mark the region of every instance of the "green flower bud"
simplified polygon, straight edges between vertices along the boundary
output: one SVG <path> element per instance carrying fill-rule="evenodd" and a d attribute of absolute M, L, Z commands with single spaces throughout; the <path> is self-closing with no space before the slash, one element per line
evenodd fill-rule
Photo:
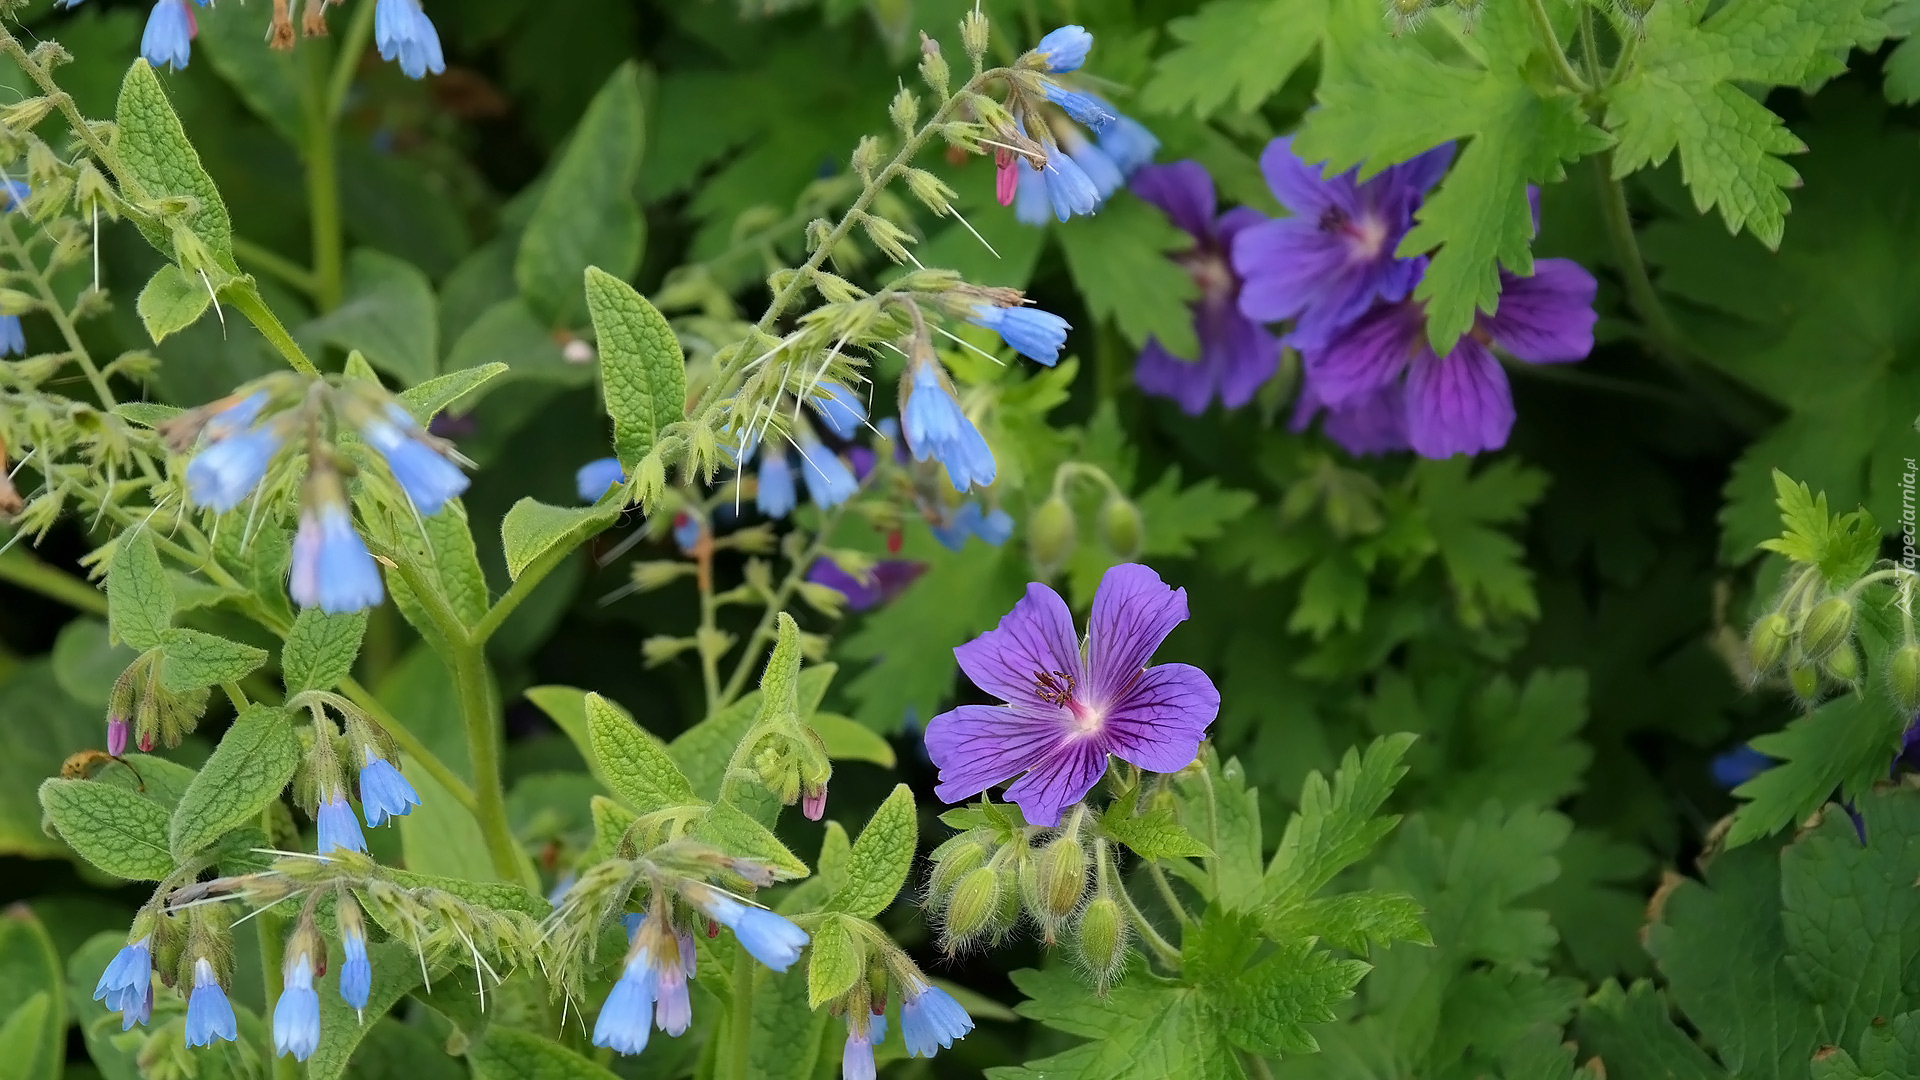
<path fill-rule="evenodd" d="M 1920 644 L 1909 643 L 1896 650 L 1890 657 L 1887 666 L 1890 693 L 1897 707 L 1903 715 L 1910 716 L 1920 711 Z"/>
<path fill-rule="evenodd" d="M 996 916 L 1000 901 L 1001 886 L 998 872 L 989 866 L 980 866 L 960 879 L 946 910 L 943 929 L 943 946 L 950 952 L 956 951 L 982 932 Z"/>
<path fill-rule="evenodd" d="M 976 69 L 980 67 L 989 45 L 989 25 L 987 17 L 976 7 L 967 13 L 961 20 L 961 36 L 963 47 L 971 59 Z"/>
<path fill-rule="evenodd" d="M 1853 629 L 1854 613 L 1851 602 L 1842 596 L 1830 597 L 1814 607 L 1807 618 L 1801 632 L 1801 645 L 1808 659 L 1816 662 L 1826 658 L 1850 638 Z"/>
<path fill-rule="evenodd" d="M 1054 495 L 1041 504 L 1029 520 L 1028 531 L 1030 556 L 1035 564 L 1044 570 L 1052 570 L 1063 564 L 1072 554 L 1077 544 L 1077 525 L 1074 511 L 1064 498 Z"/>
<path fill-rule="evenodd" d="M 1789 682 L 1793 691 L 1803 702 L 1810 703 L 1818 700 L 1819 692 L 1819 671 L 1813 664 L 1804 663 L 1793 666 L 1789 672 Z"/>
<path fill-rule="evenodd" d="M 1124 965 L 1127 947 L 1125 923 L 1118 903 L 1106 896 L 1100 896 L 1088 903 L 1081 915 L 1075 932 L 1080 957 L 1094 976 L 1097 985 L 1103 989 L 1116 977 Z"/>
<path fill-rule="evenodd" d="M 926 83 L 943 102 L 948 96 L 950 74 L 948 65 L 941 52 L 938 42 L 926 36 L 923 31 L 921 38 L 921 46 L 922 56 L 920 66 L 920 74 Z"/>
<path fill-rule="evenodd" d="M 934 857 L 934 865 L 929 877 L 927 890 L 929 903 L 936 904 L 953 888 L 955 883 L 983 865 L 986 857 L 986 850 L 982 845 L 966 837 L 960 837 L 961 843 L 946 854 L 936 851 Z"/>
<path fill-rule="evenodd" d="M 1088 865 L 1087 852 L 1076 836 L 1062 835 L 1043 848 L 1036 860 L 1036 890 L 1044 911 L 1055 918 L 1066 918 L 1078 906 L 1086 890 Z"/>
<path fill-rule="evenodd" d="M 1857 651 L 1849 642 L 1828 656 L 1820 665 L 1821 669 L 1826 676 L 1839 683 L 1852 684 L 1859 678 L 1861 671 L 1861 663 Z"/>
<path fill-rule="evenodd" d="M 1764 617 L 1755 624 L 1748 638 L 1749 662 L 1753 675 L 1757 677 L 1768 673 L 1780 663 L 1792 638 L 1791 623 L 1785 613 L 1775 612 Z"/>
<path fill-rule="evenodd" d="M 1113 553 L 1124 560 L 1132 560 L 1139 554 L 1143 541 L 1144 522 L 1137 506 L 1125 498 L 1115 495 L 1108 498 L 1099 511 L 1098 524 L 1102 540 Z"/>

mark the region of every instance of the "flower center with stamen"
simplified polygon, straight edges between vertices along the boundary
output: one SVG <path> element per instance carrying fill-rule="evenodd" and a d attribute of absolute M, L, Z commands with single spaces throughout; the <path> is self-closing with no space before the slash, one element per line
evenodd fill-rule
<path fill-rule="evenodd" d="M 1083 735 L 1089 735 L 1098 730 L 1103 719 L 1101 711 L 1073 696 L 1078 683 L 1075 675 L 1062 671 L 1037 672 L 1034 677 L 1038 696 L 1043 700 L 1068 710 L 1074 718 L 1076 730 Z"/>
<path fill-rule="evenodd" d="M 1352 242 L 1351 262 L 1372 262 L 1381 255 L 1388 233 L 1386 222 L 1375 215 L 1364 215 L 1358 218 L 1351 218 L 1338 207 L 1329 207 L 1322 212 L 1318 225 L 1322 232 L 1342 234 Z"/>

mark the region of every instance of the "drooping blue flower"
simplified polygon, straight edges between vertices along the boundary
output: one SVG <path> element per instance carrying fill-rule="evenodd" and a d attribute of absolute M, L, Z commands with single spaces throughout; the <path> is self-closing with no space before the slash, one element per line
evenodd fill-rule
<path fill-rule="evenodd" d="M 977 537 L 992 546 L 1002 546 L 1011 535 L 1015 524 L 1013 518 L 1004 509 L 996 508 L 990 512 L 984 512 L 976 501 L 968 501 L 958 508 L 949 522 L 943 525 L 930 525 L 931 532 L 942 545 L 953 551 L 962 550 L 968 537 Z"/>
<path fill-rule="evenodd" d="M 363 750 L 365 761 L 360 773 L 360 792 L 363 811 L 368 827 L 379 827 L 390 817 L 405 816 L 421 802 L 414 788 L 396 766 L 385 758 L 371 745 Z"/>
<path fill-rule="evenodd" d="M 905 439 L 916 460 L 938 459 L 946 468 L 950 481 L 957 491 L 965 492 L 972 485 L 986 487 L 995 480 L 996 466 L 990 447 L 948 388 L 937 365 L 927 360 L 917 365 L 911 375 L 902 415 Z"/>
<path fill-rule="evenodd" d="M 460 468 L 421 438 L 425 434 L 405 411 L 396 405 L 388 404 L 385 418 L 376 418 L 362 427 L 362 435 L 384 458 L 395 480 L 423 516 L 431 516 L 439 511 L 447 501 L 465 491 L 470 481 Z"/>
<path fill-rule="evenodd" d="M 375 19 L 375 41 L 382 59 L 398 62 L 404 74 L 413 79 L 423 79 L 427 73 L 440 74 L 446 70 L 442 50 L 435 26 L 422 9 L 420 0 L 377 0 Z"/>
<path fill-rule="evenodd" d="M 863 1026 L 853 1017 L 849 1017 L 847 1038 L 843 1051 L 841 1079 L 846 1080 L 876 1080 L 877 1069 L 872 1045 L 878 1040 L 870 1026 Z"/>
<path fill-rule="evenodd" d="M 369 999 L 371 984 L 371 967 L 364 934 L 357 919 L 350 924 L 343 920 L 341 930 L 341 942 L 344 958 L 339 970 L 339 992 L 343 1001 L 357 1010 L 364 1010 Z"/>
<path fill-rule="evenodd" d="M 1098 210 L 1103 201 L 1094 182 L 1071 156 L 1063 153 L 1056 147 L 1049 147 L 1049 154 L 1044 173 L 1033 172 L 1033 181 L 1043 183 L 1048 202 L 1056 219 L 1063 223 L 1075 215 L 1090 215 Z M 1024 186 L 1030 179 L 1024 171 L 1020 180 Z M 1023 163 L 1023 168 L 1032 172 L 1031 166 Z"/>
<path fill-rule="evenodd" d="M 1050 367 L 1056 364 L 1071 325 L 1061 317 L 1037 308 L 1021 306 L 1003 307 L 992 304 L 975 304 L 967 322 L 997 332 L 1011 349 L 1021 355 Z"/>
<path fill-rule="evenodd" d="M 758 961 L 774 971 L 783 972 L 800 957 L 800 950 L 811 940 L 805 930 L 772 911 L 747 905 L 708 887 L 700 887 L 686 891 L 688 899 L 711 919 L 732 930 L 743 947 Z"/>
<path fill-rule="evenodd" d="M 0 355 L 26 355 L 26 345 L 23 326 L 18 316 L 8 315 L 0 315 Z"/>
<path fill-rule="evenodd" d="M 31 194 L 31 187 L 26 181 L 15 179 L 0 179 L 0 211 L 9 211 L 19 208 Z"/>
<path fill-rule="evenodd" d="M 858 493 L 859 485 L 848 466 L 832 451 L 803 431 L 800 435 L 799 450 L 802 460 L 801 472 L 810 498 L 816 506 L 824 510 L 845 502 Z"/>
<path fill-rule="evenodd" d="M 273 1019 L 273 1030 L 276 1053 L 283 1056 L 290 1055 L 303 1063 L 317 1048 L 320 1036 L 319 998 L 313 987 L 314 969 L 312 959 L 303 951 L 294 963 L 287 965 L 283 973 L 283 989 L 275 1008 Z"/>
<path fill-rule="evenodd" d="M 354 527 L 345 504 L 330 502 L 317 506 L 304 507 L 293 543 L 289 594 L 303 608 L 316 606 L 326 613 L 335 614 L 357 611 L 380 604 L 384 594 L 377 566 Z"/>
<path fill-rule="evenodd" d="M 336 849 L 365 853 L 366 847 L 363 834 L 343 791 L 336 789 L 320 803 L 315 814 L 318 836 L 316 850 L 318 854 L 325 855 Z"/>
<path fill-rule="evenodd" d="M 1100 148 L 1111 158 L 1122 174 L 1130 178 L 1135 171 L 1151 163 L 1160 146 L 1160 142 L 1151 131 L 1137 121 L 1119 112 L 1103 101 L 1102 105 L 1115 116 L 1112 121 L 1096 129 Z"/>
<path fill-rule="evenodd" d="M 612 486 L 626 482 L 624 470 L 617 457 L 606 457 L 588 462 L 576 471 L 576 487 L 580 501 L 587 503 L 597 502 Z"/>
<path fill-rule="evenodd" d="M 1056 84 L 1048 83 L 1043 90 L 1046 98 L 1064 110 L 1073 121 L 1097 130 L 1115 119 L 1115 114 L 1098 98 L 1091 95 L 1067 89 Z"/>
<path fill-rule="evenodd" d="M 231 398 L 225 399 L 231 403 L 209 417 L 202 430 L 203 436 L 207 442 L 215 442 L 229 437 L 253 424 L 271 399 L 267 390 L 256 390 L 237 400 Z"/>
<path fill-rule="evenodd" d="M 791 465 L 784 448 L 775 446 L 771 442 L 760 449 L 757 479 L 756 506 L 761 513 L 771 518 L 784 518 L 796 506 L 797 498 Z"/>
<path fill-rule="evenodd" d="M 283 436 L 274 426 L 252 427 L 218 439 L 199 451 L 188 464 L 186 478 L 189 499 L 194 505 L 225 512 L 236 508 L 261 481 L 284 440 Z"/>
<path fill-rule="evenodd" d="M 1075 128 L 1064 125 L 1059 132 L 1060 144 L 1068 156 L 1087 175 L 1102 203 L 1127 183 L 1122 171 L 1105 149 L 1091 142 Z"/>
<path fill-rule="evenodd" d="M 127 944 L 117 953 L 99 978 L 93 996 L 95 1001 L 103 1001 L 107 1008 L 123 1013 L 123 1031 L 137 1023 L 143 1023 L 150 1012 L 152 959 L 151 954 L 151 936 L 147 935 Z"/>
<path fill-rule="evenodd" d="M 192 40 L 197 32 L 194 16 L 186 0 L 157 0 L 151 10 L 142 36 L 141 54 L 153 67 L 168 66 L 175 70 L 186 68 L 189 64 Z"/>
<path fill-rule="evenodd" d="M 910 989 L 902 1002 L 900 1018 L 902 1035 L 910 1056 L 933 1057 L 939 1049 L 947 1048 L 972 1030 L 974 1023 L 964 1008 L 946 992 L 926 983 Z"/>
<path fill-rule="evenodd" d="M 1066 25 L 1053 30 L 1042 38 L 1034 50 L 1045 63 L 1048 71 L 1055 73 L 1064 73 L 1074 71 L 1083 65 L 1093 45 L 1093 36 L 1081 25 Z"/>
<path fill-rule="evenodd" d="M 836 382 L 822 381 L 817 388 L 825 393 L 824 397 L 816 395 L 809 398 L 809 402 L 817 413 L 838 438 L 845 440 L 851 439 L 858 433 L 861 423 L 868 417 L 865 405 L 852 390 Z"/>
<path fill-rule="evenodd" d="M 233 1009 L 210 961 L 205 956 L 196 958 L 193 970 L 193 985 L 189 998 L 185 1023 L 185 1041 L 188 1046 L 203 1047 L 211 1045 L 216 1038 L 231 1041 L 237 1041 L 237 1023 Z"/>
<path fill-rule="evenodd" d="M 677 1037 L 685 1033 L 691 1022 L 691 1005 L 687 973 L 683 964 L 666 964 L 658 971 L 656 986 L 655 1025 L 670 1037 Z"/>
<path fill-rule="evenodd" d="M 608 1048 L 622 1054 L 638 1054 L 646 1048 L 650 1035 L 659 976 L 645 950 L 637 950 L 627 961 L 620 977 L 608 995 L 596 1021 L 592 1041 L 595 1046 Z"/>

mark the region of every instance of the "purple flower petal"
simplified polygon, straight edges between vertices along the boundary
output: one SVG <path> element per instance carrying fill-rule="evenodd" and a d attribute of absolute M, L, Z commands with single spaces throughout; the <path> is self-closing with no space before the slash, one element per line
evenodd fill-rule
<path fill-rule="evenodd" d="M 1169 663 L 1146 669 L 1104 720 L 1103 738 L 1109 751 L 1127 761 L 1151 772 L 1175 772 L 1193 761 L 1207 728 L 1217 717 L 1221 698 L 1216 687 L 1201 669 L 1187 664 Z"/>
<path fill-rule="evenodd" d="M 1507 379 L 1493 355 L 1474 338 L 1462 338 L 1448 355 L 1439 359 L 1425 349 L 1412 365 L 1406 381 L 1407 429 L 1410 444 L 1417 453 L 1430 458 L 1445 458 L 1461 453 L 1472 454 L 1500 448 L 1506 443 L 1515 415 Z"/>
<path fill-rule="evenodd" d="M 1303 350 L 1303 367 L 1321 401 L 1333 407 L 1374 393 L 1393 382 L 1416 354 L 1424 349 L 1424 323 L 1417 309 L 1405 304 L 1390 304 L 1377 306 L 1322 348 Z"/>
<path fill-rule="evenodd" d="M 1057 826 L 1063 808 L 1079 801 L 1099 782 L 1107 767 L 1107 754 L 1099 740 L 1080 738 L 1061 744 L 1044 760 L 1036 764 L 1028 774 L 1007 789 L 1006 798 L 1017 804 L 1029 824 L 1044 827 Z"/>
<path fill-rule="evenodd" d="M 1201 361 L 1184 361 L 1167 352 L 1154 337 L 1150 336 L 1136 361 L 1135 380 L 1144 392 L 1175 401 L 1186 414 L 1197 416 L 1205 412 L 1214 394 L 1215 382 L 1203 368 Z"/>
<path fill-rule="evenodd" d="M 1281 341 L 1261 325 L 1245 318 L 1231 301 L 1204 305 L 1195 315 L 1201 353 L 1199 364 L 1210 373 L 1206 384 L 1209 390 L 1217 388 L 1221 403 L 1226 410 L 1245 406 L 1261 386 L 1271 378 L 1278 367 Z"/>
<path fill-rule="evenodd" d="M 1174 628 L 1189 617 L 1185 590 L 1169 588 L 1154 570 L 1141 564 L 1124 564 L 1111 568 L 1102 579 L 1093 602 L 1088 633 L 1088 684 L 1080 698 L 1103 713 L 1120 705 L 1130 686 L 1140 678 L 1144 665 Z"/>
<path fill-rule="evenodd" d="M 1063 709 L 1044 704 L 1032 713 L 1016 707 L 975 705 L 962 705 L 934 717 L 927 725 L 924 738 L 929 756 L 940 771 L 935 796 L 948 803 L 966 799 L 1028 770 L 1038 768 L 1071 733 Z"/>
<path fill-rule="evenodd" d="M 1374 455 L 1410 449 L 1406 429 L 1404 387 L 1396 383 L 1328 410 L 1321 429 L 1325 435 L 1353 455 Z"/>
<path fill-rule="evenodd" d="M 1444 175 L 1453 158 L 1454 143 L 1448 142 L 1388 169 L 1394 184 L 1406 192 L 1412 202 L 1417 203 Z M 1538 189 L 1529 188 L 1537 194 Z"/>
<path fill-rule="evenodd" d="M 1496 314 L 1482 316 L 1479 324 L 1496 345 L 1518 359 L 1533 362 L 1562 362 L 1583 360 L 1590 354 L 1594 341 L 1596 283 L 1594 277 L 1576 262 L 1564 259 L 1537 259 L 1533 276 L 1521 278 L 1505 272 L 1501 274 L 1502 290 Z"/>
<path fill-rule="evenodd" d="M 1232 242 L 1238 234 L 1246 229 L 1273 219 L 1251 207 L 1236 207 L 1221 215 L 1214 227 L 1214 234 L 1217 243 L 1223 251 L 1230 251 Z"/>
<path fill-rule="evenodd" d="M 1059 594 L 1045 584 L 1031 583 L 1024 598 L 992 630 L 953 650 L 962 670 L 983 691 L 1046 716 L 1058 712 L 1058 704 L 1042 698 L 1036 677 L 1060 671 L 1078 679 L 1083 667 L 1069 609 Z"/>
<path fill-rule="evenodd" d="M 1249 317 L 1266 323 L 1296 317 L 1321 298 L 1332 279 L 1340 276 L 1349 263 L 1349 249 L 1342 236 L 1322 230 L 1312 218 L 1296 217 L 1272 220 L 1243 229 L 1231 244 L 1233 270 L 1245 280 L 1240 296 L 1240 307 Z"/>
<path fill-rule="evenodd" d="M 1359 209 L 1350 175 L 1328 181 L 1321 166 L 1307 163 L 1293 152 L 1290 136 L 1273 139 L 1263 152 L 1260 159 L 1261 170 L 1270 188 L 1280 203 L 1299 217 L 1313 219 L 1329 208 L 1337 208 L 1351 214 Z"/>
<path fill-rule="evenodd" d="M 1204 166 L 1192 160 L 1183 160 L 1169 164 L 1144 167 L 1134 174 L 1130 186 L 1135 195 L 1166 212 L 1172 222 L 1199 240 L 1213 236 L 1216 201 L 1213 184 Z"/>

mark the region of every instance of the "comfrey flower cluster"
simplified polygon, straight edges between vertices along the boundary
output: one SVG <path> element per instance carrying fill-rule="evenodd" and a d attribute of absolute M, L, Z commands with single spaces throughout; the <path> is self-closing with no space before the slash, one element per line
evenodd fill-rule
<path fill-rule="evenodd" d="M 421 0 L 361 0 L 375 5 L 375 43 L 383 60 L 397 61 L 405 74 L 414 80 L 445 72 L 445 63 L 437 31 L 422 7 Z M 192 43 L 198 32 L 192 5 L 211 6 L 211 0 L 154 0 L 142 37 L 140 53 L 152 66 L 179 70 L 189 66 Z M 294 10 L 304 10 L 299 31 L 307 37 L 327 37 L 325 9 L 341 0 L 303 0 L 278 0 L 274 0 L 267 38 L 270 47 L 283 50 L 295 47 Z M 85 0 L 59 0 L 56 6 L 73 8 Z"/>
<path fill-rule="evenodd" d="M 293 540 L 289 588 L 295 603 L 333 613 L 357 611 L 380 604 L 384 593 L 377 564 L 353 524 L 345 476 L 358 474 L 358 492 L 402 510 L 407 516 L 436 514 L 469 484 L 450 444 L 433 436 L 376 384 L 354 378 L 332 383 L 285 373 L 256 381 L 228 397 L 165 422 L 161 430 L 176 450 L 196 449 L 185 473 L 190 504 L 225 514 L 252 496 L 256 503 L 278 482 L 269 476 L 277 462 L 304 463 L 298 527 Z M 349 446 L 342 435 L 357 434 L 359 442 Z"/>
<path fill-rule="evenodd" d="M 1160 144 L 1142 124 L 1117 112 L 1104 98 L 1073 88 L 1056 76 L 1079 70 L 1093 46 L 1092 35 L 1076 24 L 1054 30 L 1020 61 L 1019 71 L 1031 74 L 1026 81 L 1018 82 L 1008 104 L 1014 128 L 1000 132 L 1001 145 L 996 148 L 996 194 L 1001 205 L 1013 205 L 1017 219 L 1028 225 L 1043 226 L 1050 214 L 1062 223 L 1074 215 L 1094 214 L 1139 169 L 1151 161 Z M 1090 141 L 1080 128 L 1091 129 L 1098 142 Z"/>

